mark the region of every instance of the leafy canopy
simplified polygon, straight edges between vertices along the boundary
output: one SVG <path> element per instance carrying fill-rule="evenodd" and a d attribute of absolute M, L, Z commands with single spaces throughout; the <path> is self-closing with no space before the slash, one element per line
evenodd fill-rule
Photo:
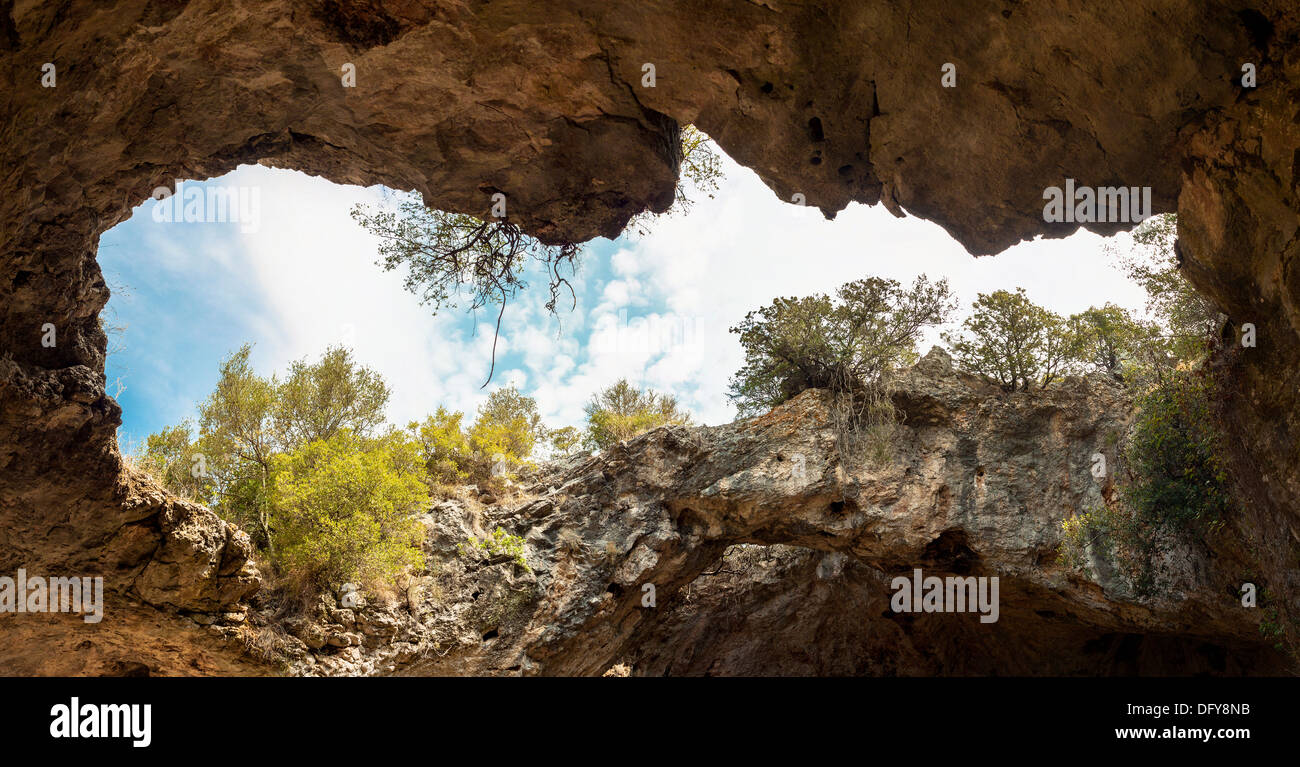
<path fill-rule="evenodd" d="M 1181 362 L 1198 362 L 1217 346 L 1218 330 L 1224 319 L 1214 302 L 1196 290 L 1182 273 L 1176 248 L 1177 232 L 1177 218 L 1175 214 L 1161 214 L 1147 219 L 1131 233 L 1131 247 L 1110 246 L 1110 253 L 1118 258 L 1126 274 L 1147 292 L 1147 308 L 1161 330 L 1161 336 L 1154 340 L 1166 356 L 1162 367 L 1171 368 Z"/>
<path fill-rule="evenodd" d="M 589 447 L 604 450 L 619 442 L 664 425 L 690 423 L 690 416 L 679 408 L 675 397 L 650 390 L 641 390 L 634 387 L 624 378 L 594 394 L 585 408 L 587 424 L 584 440 Z"/>
<path fill-rule="evenodd" d="M 1030 301 L 1021 287 L 1012 292 L 999 290 L 989 294 L 980 293 L 972 306 L 972 312 L 963 322 L 960 332 L 943 334 L 951 346 L 959 364 L 1010 391 L 1045 388 L 1060 376 L 1078 353 L 1077 340 L 1066 321 L 1058 315 Z"/>
<path fill-rule="evenodd" d="M 329 439 L 345 429 L 366 437 L 383 422 L 390 392 L 382 377 L 374 371 L 357 364 L 350 350 L 340 346 L 328 348 L 318 362 L 309 363 L 305 359 L 293 362 L 285 380 L 276 387 L 274 417 L 281 445 L 291 446 Z"/>
<path fill-rule="evenodd" d="M 469 432 L 469 441 L 473 450 L 489 456 L 500 456 L 509 462 L 518 463 L 526 460 L 532 455 L 535 445 L 546 437 L 546 430 L 542 423 L 535 399 L 521 393 L 512 385 L 494 390 L 478 411 L 476 419 Z"/>
<path fill-rule="evenodd" d="M 427 474 L 432 483 L 442 485 L 454 485 L 469 478 L 471 471 L 467 460 L 471 453 L 469 441 L 462 428 L 463 413 L 450 411 L 440 405 L 434 414 L 429 416 L 422 422 L 411 422 L 408 426 L 408 431 L 419 445 Z"/>
<path fill-rule="evenodd" d="M 345 429 L 327 439 L 310 442 L 292 451 L 275 455 L 271 521 L 278 563 L 282 569 L 322 583 L 361 580 L 390 580 L 409 568 L 420 568 L 424 561 L 419 547 L 423 530 L 416 517 L 429 495 L 422 478 L 416 443 L 397 433 L 375 440 L 366 440 Z"/>
<path fill-rule="evenodd" d="M 339 347 L 329 348 L 317 362 L 294 361 L 284 382 L 257 374 L 250 361 L 252 346 L 247 343 L 220 363 L 218 381 L 212 393 L 199 405 L 198 436 L 192 439 L 189 422 L 165 429 L 147 438 L 139 464 L 169 489 L 211 506 L 221 517 L 249 531 L 255 545 L 276 554 L 271 492 L 275 456 L 347 432 L 366 438 L 381 422 L 390 391 L 379 374 L 356 363 L 349 351 Z"/>
<path fill-rule="evenodd" d="M 882 373 L 913 363 L 917 357 L 915 348 L 925 327 L 943 323 L 953 307 L 947 281 L 931 282 L 922 275 L 908 288 L 893 280 L 872 277 L 848 283 L 840 287 L 834 299 L 824 293 L 801 298 L 777 298 L 771 305 L 749 313 L 731 332 L 739 335 L 746 362 L 733 378 L 729 395 L 743 416 L 765 412 L 807 389 L 823 388 L 844 392 L 878 381 Z"/>
<path fill-rule="evenodd" d="M 1133 368 L 1147 358 L 1153 346 L 1159 342 L 1159 331 L 1157 327 L 1136 318 L 1124 308 L 1109 303 L 1101 307 L 1092 307 L 1068 319 L 1068 332 L 1074 336 L 1076 360 L 1086 369 L 1107 374 L 1118 380 L 1124 380 Z"/>

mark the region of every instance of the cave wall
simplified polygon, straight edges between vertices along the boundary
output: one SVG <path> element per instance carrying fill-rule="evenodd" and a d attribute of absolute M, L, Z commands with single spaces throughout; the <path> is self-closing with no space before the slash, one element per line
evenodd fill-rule
<path fill-rule="evenodd" d="M 85 567 L 105 573 L 113 589 L 169 611 L 235 611 L 257 583 L 238 533 L 205 511 L 165 497 L 124 471 L 113 440 L 121 411 L 103 389 L 105 339 L 97 318 L 109 295 L 95 260 L 98 237 L 162 185 L 220 175 L 245 162 L 291 167 L 341 182 L 419 190 L 435 208 L 482 214 L 497 190 L 508 195 L 510 217 L 549 243 L 616 235 L 632 214 L 672 203 L 678 124 L 695 123 L 787 201 L 797 193 L 830 216 L 853 200 L 935 220 L 975 254 L 993 253 L 1036 233 L 1062 237 L 1076 227 L 1042 221 L 1042 190 L 1069 177 L 1094 185 L 1150 185 L 1156 211 L 1179 210 L 1181 249 L 1190 276 L 1237 322 L 1255 322 L 1262 342 L 1239 356 L 1232 410 L 1240 475 L 1257 475 L 1252 509 L 1275 585 L 1286 586 L 1300 493 L 1296 408 L 1300 283 L 1297 277 L 1297 11 L 1290 2 L 948 2 L 608 2 L 278 1 L 258 3 L 16 0 L 0 4 L 0 78 L 4 111 L 0 242 L 0 570 Z M 1242 62 L 1258 65 L 1259 87 L 1239 87 Z M 955 63 L 958 87 L 942 88 L 940 67 Z M 341 67 L 356 67 L 356 88 L 342 87 Z M 42 87 L 44 64 L 56 65 L 56 87 Z M 646 63 L 655 64 L 655 88 L 641 85 Z M 57 330 L 56 346 L 41 344 L 47 323 Z"/>
<path fill-rule="evenodd" d="M 632 676 L 1050 676 L 1273 675 L 1287 672 L 1286 658 L 1253 639 L 1092 626 L 1074 619 L 1068 597 L 1012 587 L 1001 594 L 999 621 L 983 625 L 974 614 L 906 614 L 892 611 L 890 576 L 853 558 L 839 554 L 777 545 L 769 547 L 734 546 L 717 565 L 697 577 L 621 662 Z"/>

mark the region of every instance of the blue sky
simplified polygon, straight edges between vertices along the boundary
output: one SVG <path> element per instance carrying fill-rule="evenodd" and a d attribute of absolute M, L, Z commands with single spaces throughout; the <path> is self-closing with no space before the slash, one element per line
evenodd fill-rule
<path fill-rule="evenodd" d="M 817 210 L 783 203 L 750 172 L 724 157 L 725 179 L 713 199 L 699 199 L 689 214 L 659 219 L 647 237 L 590 242 L 574 281 L 579 307 L 562 306 L 558 320 L 546 315 L 544 274 L 506 312 L 493 383 L 482 390 L 490 360 L 494 312 L 480 311 L 477 324 L 464 310 L 445 309 L 435 317 L 402 287 L 402 277 L 375 266 L 377 243 L 347 215 L 355 204 L 381 204 L 385 189 L 343 186 L 293 171 L 246 165 L 223 177 L 185 186 L 240 193 L 257 215 L 239 222 L 193 223 L 157 220 L 153 200 L 101 237 L 99 260 L 113 293 L 106 318 L 126 329 L 111 341 L 107 369 L 110 395 L 120 384 L 124 423 L 119 435 L 127 445 L 189 416 L 214 385 L 220 360 L 246 342 L 254 343 L 253 364 L 264 374 L 283 372 L 294 359 L 317 356 L 330 344 L 343 343 L 387 378 L 393 391 L 388 418 L 401 425 L 445 405 L 471 414 L 494 386 L 513 383 L 535 397 L 549 425 L 578 425 L 590 393 L 624 376 L 643 386 L 671 392 L 703 423 L 724 423 L 735 416 L 726 394 L 728 380 L 741 363 L 741 349 L 726 329 L 774 297 L 833 291 L 841 283 L 872 274 L 910 282 L 919 272 L 949 279 L 965 310 L 978 293 L 1023 285 L 1032 299 L 1064 314 L 1111 301 L 1140 311 L 1144 295 L 1105 258 L 1102 238 L 1083 232 L 1062 240 L 1026 242 L 995 257 L 975 259 L 936 225 L 916 218 L 897 219 L 882 208 L 854 205 L 829 222 Z"/>

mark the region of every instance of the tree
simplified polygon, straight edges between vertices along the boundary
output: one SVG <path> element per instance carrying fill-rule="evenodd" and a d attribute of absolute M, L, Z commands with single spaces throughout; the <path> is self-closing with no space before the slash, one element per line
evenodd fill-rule
<path fill-rule="evenodd" d="M 191 440 L 192 423 L 187 420 L 176 426 L 165 427 L 159 432 L 148 436 L 142 452 L 137 458 L 138 466 L 172 492 L 201 503 L 210 503 L 214 483 L 206 466 L 207 456 L 203 454 L 200 444 Z"/>
<path fill-rule="evenodd" d="M 424 564 L 419 547 L 423 530 L 416 517 L 429 497 L 419 470 L 418 445 L 396 432 L 381 439 L 366 440 L 345 429 L 327 439 L 309 442 L 293 451 L 275 455 L 272 498 L 274 547 L 273 560 L 283 573 L 320 585 L 345 581 L 391 579 L 407 569 Z"/>
<path fill-rule="evenodd" d="M 545 437 L 546 432 L 534 399 L 521 393 L 511 385 L 494 390 L 478 411 L 476 419 L 469 432 L 469 440 L 473 450 L 486 456 L 499 456 L 508 461 L 516 463 L 526 460 L 531 454 L 536 443 Z"/>
<path fill-rule="evenodd" d="M 266 548 L 274 546 L 269 497 L 273 458 L 277 453 L 293 451 L 313 441 L 327 440 L 346 430 L 367 438 L 383 420 L 389 389 L 378 373 L 355 364 L 350 351 L 341 347 L 329 348 L 315 364 L 304 359 L 293 363 L 284 383 L 256 374 L 250 362 L 252 346 L 247 343 L 221 363 L 218 381 L 211 395 L 199 405 L 198 438 L 190 441 L 190 424 L 167 428 L 147 439 L 142 462 L 168 489 L 211 505 L 220 516 L 247 529 L 258 547 Z"/>
<path fill-rule="evenodd" d="M 548 439 L 553 455 L 564 457 L 575 453 L 582 441 L 583 434 L 576 428 L 571 425 L 548 431 Z"/>
<path fill-rule="evenodd" d="M 1109 252 L 1119 258 L 1124 271 L 1148 293 L 1147 310 L 1153 315 L 1161 329 L 1172 364 L 1200 361 L 1218 344 L 1218 331 L 1225 318 L 1210 299 L 1197 291 L 1183 274 L 1176 247 L 1177 235 L 1177 219 L 1175 214 L 1161 214 L 1147 219 L 1131 233 L 1132 245 L 1126 251 L 1112 245 Z"/>
<path fill-rule="evenodd" d="M 981 293 L 972 305 L 973 311 L 963 322 L 961 333 L 945 333 L 944 338 L 952 347 L 960 365 L 1011 391 L 1045 388 L 1062 375 L 1070 362 L 1078 356 L 1078 341 L 1065 320 L 1058 315 L 1029 301 L 1022 287 L 1013 292 L 1002 290 L 989 294 Z"/>
<path fill-rule="evenodd" d="M 468 439 L 461 427 L 463 413 L 458 411 L 452 412 L 440 405 L 434 415 L 429 416 L 422 422 L 411 422 L 408 426 L 408 431 L 419 444 L 426 472 L 432 483 L 443 485 L 455 485 L 467 479 L 470 473 L 468 462 L 472 452 Z"/>
<path fill-rule="evenodd" d="M 591 447 L 604 450 L 619 442 L 663 425 L 690 423 L 690 415 L 680 410 L 675 397 L 650 390 L 640 390 L 634 387 L 624 378 L 595 394 L 585 408 L 587 419 L 587 427 L 584 440 Z"/>
<path fill-rule="evenodd" d="M 836 300 L 823 293 L 803 298 L 777 298 L 771 305 L 747 314 L 741 323 L 729 330 L 739 335 L 746 362 L 732 379 L 730 397 L 744 416 L 763 413 L 809 388 L 825 388 L 837 392 L 852 392 L 877 382 L 885 372 L 913 363 L 917 357 L 915 348 L 925 327 L 942 323 L 953 308 L 946 279 L 932 283 L 923 275 L 907 288 L 895 281 L 874 277 L 847 283 L 837 291 Z"/>
<path fill-rule="evenodd" d="M 276 382 L 256 375 L 249 361 L 252 345 L 246 344 L 221 363 L 218 382 L 212 394 L 199 407 L 201 440 L 213 482 L 214 499 L 222 516 L 250 530 L 258 544 L 272 545 L 266 493 L 270 482 L 271 458 L 278 447 L 272 415 L 275 403 Z"/>
<path fill-rule="evenodd" d="M 355 363 L 351 351 L 341 346 L 329 347 L 317 363 L 310 363 L 305 359 L 293 362 L 286 378 L 275 390 L 274 420 L 278 438 L 287 451 L 310 442 L 330 439 L 344 429 L 350 430 L 360 436 L 369 436 L 374 429 L 383 422 L 390 391 L 379 373 Z"/>
<path fill-rule="evenodd" d="M 466 300 L 472 312 L 484 307 L 497 307 L 492 361 L 485 386 L 491 381 L 495 368 L 496 343 L 507 304 L 529 285 L 524 277 L 530 266 L 544 271 L 549 287 L 548 311 L 555 313 L 558 302 L 566 293 L 576 308 L 576 297 L 569 282 L 581 255 L 581 245 L 569 242 L 546 244 L 528 235 L 506 216 L 484 218 L 429 209 L 417 195 L 405 196 L 395 210 L 373 210 L 359 204 L 350 212 L 355 221 L 380 240 L 378 262 L 387 272 L 401 267 L 406 269 L 405 288 L 436 313 L 444 307 L 454 308 Z M 669 212 L 687 210 L 692 204 L 680 180 L 685 177 L 711 196 L 722 176 L 721 161 L 706 135 L 688 125 L 679 134 L 680 170 L 675 201 Z M 628 224 L 643 232 L 654 214 L 647 212 L 633 217 Z"/>
<path fill-rule="evenodd" d="M 1124 380 L 1126 370 L 1142 358 L 1159 339 L 1158 329 L 1136 319 L 1124 308 L 1109 303 L 1100 308 L 1092 307 L 1069 318 L 1069 332 L 1075 337 L 1077 359 L 1086 368 L 1109 374 L 1117 380 Z"/>

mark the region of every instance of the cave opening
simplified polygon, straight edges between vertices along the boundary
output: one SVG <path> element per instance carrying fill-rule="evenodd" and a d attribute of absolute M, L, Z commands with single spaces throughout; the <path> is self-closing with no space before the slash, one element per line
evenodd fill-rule
<path fill-rule="evenodd" d="M 725 423 L 736 416 L 727 394 L 728 372 L 741 366 L 741 352 L 729 328 L 743 315 L 778 295 L 833 291 L 843 283 L 872 273 L 905 282 L 922 273 L 948 277 L 963 305 L 980 292 L 1027 282 L 1037 299 L 1071 309 L 1114 299 L 1138 307 L 1142 295 L 1105 259 L 1103 238 L 1089 233 L 1023 244 L 992 259 L 973 259 L 937 226 L 916 218 L 895 219 L 880 207 L 852 206 L 833 222 L 775 198 L 754 175 L 722 154 L 726 186 L 685 214 L 657 222 L 654 232 L 592 242 L 574 279 L 576 309 L 546 312 L 541 285 L 523 293 L 503 316 L 500 339 L 493 334 L 494 311 L 446 308 L 435 315 L 404 287 L 404 271 L 387 272 L 377 265 L 376 242 L 348 215 L 356 205 L 379 204 L 401 194 L 385 188 L 340 185 L 293 171 L 248 165 L 214 179 L 181 181 L 171 199 L 142 202 L 130 218 L 101 235 L 97 257 L 111 293 L 100 320 L 108 335 L 107 388 L 124 410 L 119 442 L 125 453 L 140 449 L 149 435 L 189 418 L 216 382 L 220 361 L 248 342 L 254 367 L 268 375 L 341 344 L 392 382 L 389 418 L 395 424 L 422 417 L 435 403 L 470 414 L 483 402 L 482 381 L 497 360 L 489 389 L 509 384 L 536 396 L 549 423 L 581 427 L 584 403 L 593 389 L 621 377 L 675 395 L 703 423 Z M 814 244 L 813 262 L 793 276 L 777 266 L 790 249 Z M 707 273 L 745 274 L 723 302 L 707 289 Z M 1054 275 L 1066 269 L 1096 276 L 1067 287 Z M 888 258 L 890 252 L 924 254 L 910 261 Z M 922 345 L 944 344 L 936 328 Z M 866 237 L 876 244 L 868 252 L 855 245 Z"/>
<path fill-rule="evenodd" d="M 163 202 L 144 203 L 131 219 L 102 235 L 99 260 L 114 291 L 104 316 L 112 336 L 106 375 L 125 412 L 119 440 L 127 454 L 170 425 L 197 420 L 196 407 L 213 388 L 221 360 L 243 344 L 253 343 L 252 365 L 265 375 L 285 375 L 292 364 L 341 343 L 388 380 L 394 393 L 385 417 L 395 426 L 424 417 L 439 406 L 472 415 L 484 402 L 481 374 L 489 368 L 497 341 L 495 387 L 508 385 L 537 398 L 541 416 L 549 425 L 583 427 L 583 406 L 594 388 L 621 376 L 675 393 L 703 424 L 725 423 L 735 416 L 726 399 L 726 369 L 740 366 L 740 355 L 728 328 L 743 313 L 788 292 L 832 291 L 843 282 L 879 272 L 903 282 L 928 270 L 953 280 L 962 298 L 1028 281 L 1036 295 L 1070 308 L 1126 295 L 1134 306 L 1141 296 L 1107 261 L 1104 238 L 1085 233 L 1061 240 L 1039 240 L 992 259 L 975 260 L 936 226 L 917 219 L 895 219 L 882 209 L 852 206 L 833 222 L 778 200 L 752 174 L 727 160 L 731 186 L 681 217 L 664 220 L 645 236 L 596 241 L 584 255 L 583 271 L 573 278 L 579 308 L 552 318 L 538 293 L 524 294 L 494 339 L 490 316 L 444 310 L 435 316 L 405 289 L 403 274 L 386 272 L 376 264 L 376 246 L 349 216 L 355 205 L 394 196 L 391 190 L 340 185 L 294 172 L 247 165 L 223 177 L 192 183 L 203 203 L 199 220 L 189 222 L 183 205 L 160 213 Z M 860 648 L 837 658 L 824 652 L 804 657 L 804 666 L 846 673 L 877 673 L 889 667 L 863 664 L 883 656 L 880 648 Z M 760 270 L 735 255 L 739 238 L 748 243 L 747 258 L 779 264 L 800 239 L 819 245 L 811 267 L 794 279 L 778 268 Z M 957 573 L 971 572 L 979 562 L 957 536 L 941 537 L 925 553 L 931 565 Z M 708 289 L 708 275 L 720 271 L 747 275 L 724 301 Z M 845 566 L 817 554 L 813 569 L 820 581 L 838 582 Z M 206 221 L 211 202 L 225 197 L 240 217 Z M 1058 276 L 1083 264 L 1097 279 L 1066 286 Z M 838 517 L 859 511 L 854 499 L 827 500 L 825 510 Z M 926 253 L 917 263 L 875 257 L 888 248 Z M 876 252 L 861 252 L 852 245 L 867 234 L 878 242 Z M 888 624 L 907 630 L 911 616 L 891 616 Z M 793 637 L 808 628 L 794 619 L 784 624 Z M 623 587 L 611 582 L 605 589 L 618 600 Z M 499 636 L 495 627 L 481 636 L 484 643 Z M 872 604 L 863 615 L 881 614 Z M 824 618 L 808 614 L 810 626 Z"/>

